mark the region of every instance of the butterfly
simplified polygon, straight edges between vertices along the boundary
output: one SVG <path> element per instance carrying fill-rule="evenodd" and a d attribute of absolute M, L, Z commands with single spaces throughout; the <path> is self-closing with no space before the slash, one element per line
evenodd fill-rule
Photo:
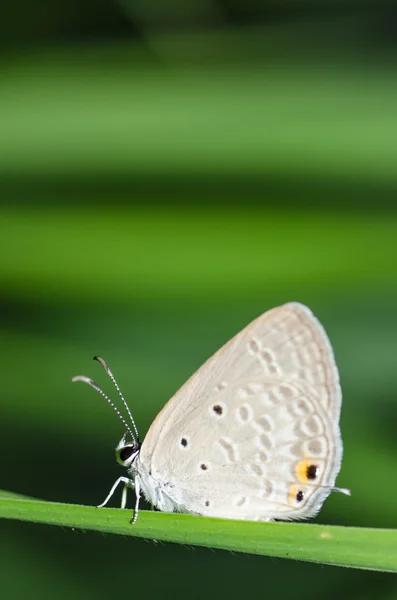
<path fill-rule="evenodd" d="M 130 424 L 100 387 L 90 378 L 78 376 L 72 380 L 86 382 L 103 396 L 115 410 L 127 430 L 116 448 L 116 460 L 127 469 L 128 477 L 119 477 L 101 506 L 106 506 L 119 484 L 123 484 L 121 507 L 125 509 L 128 489 L 133 487 L 136 497 L 133 524 L 137 518 L 141 494 L 160 511 L 191 513 L 204 516 L 255 521 L 288 520 L 304 519 L 316 515 L 331 490 L 349 494 L 350 490 L 335 487 L 335 481 L 340 469 L 343 451 L 339 423 L 342 398 L 338 372 L 331 345 L 323 327 L 306 306 L 294 301 L 267 311 L 242 330 L 211 357 L 199 369 L 165 405 L 154 420 L 142 443 L 130 410 L 108 365 L 102 358 L 95 357 L 102 365 L 115 386 L 127 412 Z"/>

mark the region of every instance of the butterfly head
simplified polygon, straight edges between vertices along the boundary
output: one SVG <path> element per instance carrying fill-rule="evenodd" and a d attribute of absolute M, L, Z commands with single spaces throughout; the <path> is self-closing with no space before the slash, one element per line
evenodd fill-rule
<path fill-rule="evenodd" d="M 140 451 L 141 443 L 135 440 L 131 441 L 127 441 L 127 432 L 123 437 L 118 444 L 116 448 L 116 459 L 118 463 L 124 467 L 129 468 L 133 463 Z"/>

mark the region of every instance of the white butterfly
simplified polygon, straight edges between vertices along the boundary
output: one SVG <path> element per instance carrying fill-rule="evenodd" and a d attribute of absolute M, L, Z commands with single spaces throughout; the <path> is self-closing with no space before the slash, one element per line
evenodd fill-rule
<path fill-rule="evenodd" d="M 342 456 L 342 445 L 339 428 L 341 397 L 338 373 L 331 346 L 324 329 L 308 308 L 298 303 L 289 303 L 264 313 L 234 337 L 203 365 L 168 402 L 156 417 L 142 444 L 130 411 L 109 368 L 103 359 L 98 358 L 115 385 L 125 406 L 132 424 L 131 428 L 112 402 L 93 380 L 82 376 L 75 377 L 72 381 L 84 381 L 97 390 L 115 409 L 127 430 L 116 449 L 117 461 L 128 469 L 129 477 L 119 477 L 101 506 L 106 505 L 120 483 L 124 484 L 121 507 L 125 508 L 128 487 L 135 488 L 136 500 L 133 522 L 137 519 L 141 491 L 148 501 L 162 511 L 191 513 L 213 517 L 259 521 L 301 519 L 315 515 L 330 492 L 334 490 L 349 494 L 349 490 L 334 487 Z"/>

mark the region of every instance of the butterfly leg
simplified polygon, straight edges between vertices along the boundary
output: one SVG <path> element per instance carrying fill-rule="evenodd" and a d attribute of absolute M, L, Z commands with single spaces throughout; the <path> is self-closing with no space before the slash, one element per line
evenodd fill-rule
<path fill-rule="evenodd" d="M 131 482 L 127 483 L 124 483 L 122 494 L 121 503 L 121 509 L 125 509 L 126 507 L 127 499 L 127 495 L 128 487 L 131 487 Z"/>
<path fill-rule="evenodd" d="M 127 492 L 127 487 L 134 487 L 134 481 L 126 477 L 120 477 L 114 484 L 104 502 L 99 505 L 98 504 L 98 508 L 105 507 L 108 502 L 113 495 L 116 489 L 120 483 L 124 483 L 124 487 L 122 497 L 122 503 L 121 508 L 125 508 Z"/>
<path fill-rule="evenodd" d="M 136 501 L 134 511 L 133 517 L 131 521 L 132 524 L 135 524 L 137 520 L 138 516 L 140 497 L 140 487 L 139 478 L 135 476 L 134 484 L 136 497 Z"/>

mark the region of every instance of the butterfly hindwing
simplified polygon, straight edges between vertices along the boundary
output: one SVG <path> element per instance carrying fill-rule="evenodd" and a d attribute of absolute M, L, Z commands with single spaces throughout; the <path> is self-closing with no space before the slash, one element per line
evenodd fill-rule
<path fill-rule="evenodd" d="M 209 515 L 243 519 L 302 518 L 315 513 L 330 490 L 319 487 L 333 485 L 340 463 L 338 428 L 331 425 L 326 414 L 306 385 L 295 382 L 281 382 L 277 379 L 265 379 L 223 390 L 205 401 L 201 407 L 196 409 L 164 438 L 163 444 L 169 449 L 152 462 L 152 475 L 161 484 L 180 509 Z"/>

